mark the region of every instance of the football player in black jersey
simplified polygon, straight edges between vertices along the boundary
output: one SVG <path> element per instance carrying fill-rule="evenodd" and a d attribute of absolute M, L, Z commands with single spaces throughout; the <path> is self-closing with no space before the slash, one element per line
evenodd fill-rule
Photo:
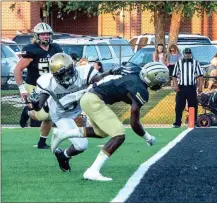
<path fill-rule="evenodd" d="M 109 136 L 112 138 L 104 145 L 95 161 L 90 168 L 87 169 L 83 176 L 86 179 L 100 181 L 111 181 L 112 178 L 105 177 L 100 173 L 100 169 L 109 158 L 119 147 L 125 141 L 125 130 L 124 126 L 113 111 L 106 104 L 113 104 L 121 101 L 131 105 L 131 126 L 134 132 L 146 141 L 149 146 L 153 145 L 155 141 L 155 137 L 152 136 L 145 130 L 140 122 L 140 109 L 149 99 L 148 87 L 153 90 L 158 90 L 169 81 L 169 73 L 168 69 L 164 64 L 157 62 L 153 62 L 146 65 L 141 69 L 140 67 L 137 68 L 122 70 L 120 75 L 113 75 L 107 76 L 99 82 L 94 84 L 90 90 L 82 96 L 80 103 L 81 107 L 85 114 L 89 117 L 92 127 L 86 128 L 76 137 L 93 137 L 103 138 Z M 51 146 L 55 148 L 63 139 L 70 137 L 75 137 L 70 130 L 66 131 L 59 129 L 53 131 Z"/>
<path fill-rule="evenodd" d="M 53 30 L 48 24 L 44 23 L 38 23 L 34 28 L 34 36 L 32 44 L 29 44 L 23 47 L 22 52 L 22 57 L 16 66 L 14 72 L 15 79 L 20 91 L 21 97 L 24 101 L 27 101 L 27 97 L 33 90 L 35 88 L 37 79 L 43 74 L 49 72 L 49 60 L 54 54 L 58 53 L 63 52 L 62 48 L 57 44 L 52 42 Z M 50 147 L 46 143 L 46 139 L 49 133 L 52 126 L 52 123 L 49 117 L 48 111 L 47 107 L 43 108 L 40 112 L 33 111 L 29 106 L 26 106 L 23 111 L 21 115 L 20 124 L 21 127 L 26 127 L 29 116 L 34 120 L 42 121 L 41 125 L 40 134 L 40 138 L 38 144 L 38 149 L 47 149 Z M 24 85 L 23 82 L 22 73 L 25 68 L 27 68 L 27 75 L 26 82 Z"/>

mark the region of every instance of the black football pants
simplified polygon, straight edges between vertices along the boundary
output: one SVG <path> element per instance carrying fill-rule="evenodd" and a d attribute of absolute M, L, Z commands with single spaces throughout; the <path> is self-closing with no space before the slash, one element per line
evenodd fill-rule
<path fill-rule="evenodd" d="M 181 126 L 182 115 L 186 105 L 186 100 L 188 103 L 188 107 L 195 107 L 195 122 L 197 119 L 198 104 L 197 101 L 197 94 L 196 87 L 194 86 L 179 86 L 180 91 L 176 93 L 176 108 L 175 106 L 176 119 L 174 124 L 177 125 Z"/>

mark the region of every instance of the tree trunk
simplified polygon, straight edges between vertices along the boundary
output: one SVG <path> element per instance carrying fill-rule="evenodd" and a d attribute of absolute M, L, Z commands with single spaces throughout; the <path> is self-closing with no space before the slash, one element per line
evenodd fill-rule
<path fill-rule="evenodd" d="M 164 8 L 157 8 L 157 9 L 154 14 L 154 19 L 155 35 L 155 47 L 157 47 L 157 44 L 165 44 L 165 30 L 164 25 L 165 13 L 163 9 Z"/>
<path fill-rule="evenodd" d="M 171 18 L 171 22 L 169 34 L 169 39 L 167 49 L 168 50 L 171 44 L 177 44 L 178 36 L 181 22 L 182 16 L 183 7 L 179 6 L 181 7 L 179 9 L 174 11 Z"/>

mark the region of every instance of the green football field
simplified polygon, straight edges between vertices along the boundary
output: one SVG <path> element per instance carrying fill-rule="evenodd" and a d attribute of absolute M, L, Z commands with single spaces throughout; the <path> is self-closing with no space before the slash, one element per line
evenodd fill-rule
<path fill-rule="evenodd" d="M 21 128 L 7 129 L 2 129 L 2 167 L 2 195 L 1 193 L 2 202 L 108 202 L 114 198 L 130 177 L 141 164 L 153 155 L 185 129 L 183 128 L 176 129 L 170 128 L 153 128 L 147 129 L 149 133 L 157 137 L 156 144 L 152 147 L 150 147 L 130 129 L 127 129 L 126 139 L 124 143 L 105 165 L 101 171 L 103 175 L 114 178 L 112 182 L 96 182 L 83 180 L 82 176 L 84 172 L 91 164 L 95 159 L 100 150 L 100 146 L 104 144 L 108 139 L 89 139 L 89 148 L 82 154 L 72 158 L 70 162 L 72 170 L 70 174 L 60 171 L 55 157 L 50 150 L 39 150 L 32 146 L 37 143 L 39 135 L 39 128 L 34 128 L 19 129 Z M 65 148 L 70 145 L 70 141 L 65 141 L 61 144 L 61 148 Z M 50 135 L 48 142 L 50 142 Z"/>

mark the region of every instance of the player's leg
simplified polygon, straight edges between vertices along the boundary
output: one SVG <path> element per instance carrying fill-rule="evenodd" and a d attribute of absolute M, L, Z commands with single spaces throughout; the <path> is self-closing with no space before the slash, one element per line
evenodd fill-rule
<path fill-rule="evenodd" d="M 125 129 L 123 125 L 120 121 L 117 116 L 99 97 L 94 94 L 90 93 L 86 93 L 81 99 L 80 103 L 83 111 L 87 114 L 90 119 L 92 123 L 96 123 L 93 125 L 94 133 L 99 134 L 101 130 L 105 135 L 109 135 L 111 138 L 104 146 L 98 155 L 96 159 L 89 169 L 87 169 L 83 176 L 85 179 L 103 181 L 109 181 L 113 179 L 105 177 L 104 176 L 100 174 L 100 171 L 103 166 L 110 157 L 123 143 L 125 139 Z"/>
<path fill-rule="evenodd" d="M 72 143 L 71 146 L 64 150 L 57 148 L 54 151 L 56 157 L 59 163 L 61 170 L 66 171 L 70 171 L 70 168 L 69 161 L 71 157 L 81 153 L 86 150 L 88 146 L 88 142 L 86 138 L 69 138 L 69 141 Z M 71 129 L 77 130 L 78 133 L 79 131 L 79 129 L 76 124 L 72 118 L 63 118 L 55 122 L 58 128 L 68 130 L 73 130 Z"/>
<path fill-rule="evenodd" d="M 38 149 L 50 149 L 50 146 L 46 144 L 46 141 L 50 131 L 52 127 L 52 121 L 50 120 L 46 120 L 42 121 L 40 128 L 40 135 L 38 143 Z"/>
<path fill-rule="evenodd" d="M 185 87 L 180 87 L 180 91 L 178 93 L 177 91 L 176 98 L 175 113 L 176 114 L 175 117 L 175 122 L 173 124 L 174 127 L 180 127 L 182 123 L 182 116 L 184 109 L 186 105 L 186 92 Z"/>
<path fill-rule="evenodd" d="M 50 116 L 48 112 L 48 109 L 45 110 L 44 108 L 39 111 L 33 111 L 35 116 L 34 120 L 42 121 L 40 128 L 40 135 L 38 143 L 38 149 L 50 149 L 50 146 L 46 144 L 46 141 L 50 131 L 52 127 L 52 122 Z"/>
<path fill-rule="evenodd" d="M 21 114 L 20 121 L 20 123 L 19 121 L 21 127 L 23 128 L 27 126 L 27 122 L 30 116 L 34 115 L 32 112 L 31 106 L 30 105 L 26 105 L 23 110 Z M 30 94 L 33 90 L 34 88 L 35 90 L 35 86 L 27 84 L 25 84 L 25 88 L 28 93 Z"/>

